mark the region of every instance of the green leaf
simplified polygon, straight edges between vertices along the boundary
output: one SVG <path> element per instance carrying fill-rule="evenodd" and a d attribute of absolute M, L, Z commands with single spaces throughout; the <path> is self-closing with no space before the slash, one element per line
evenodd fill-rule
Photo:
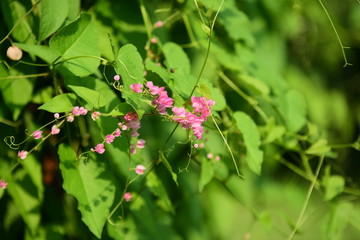
<path fill-rule="evenodd" d="M 166 65 L 169 69 L 172 68 L 176 71 L 170 75 L 173 80 L 173 84 L 172 84 L 179 94 L 180 93 L 184 98 L 188 98 L 195 84 L 196 80 L 190 73 L 191 69 L 190 60 L 186 54 L 180 46 L 172 42 L 168 42 L 163 46 L 163 50 L 166 60 Z"/>
<path fill-rule="evenodd" d="M 72 195 L 78 200 L 78 209 L 80 210 L 82 217 L 82 221 L 87 225 L 90 230 L 97 238 L 101 238 L 103 228 L 107 220 L 107 216 L 109 215 L 109 209 L 113 203 L 115 192 L 115 188 L 113 175 L 109 167 L 104 161 L 96 161 L 90 158 L 85 161 L 83 160 L 77 160 L 77 157 L 74 151 L 68 146 L 62 143 L 59 147 L 58 152 L 60 160 L 60 167 L 63 180 L 63 187 L 67 193 Z"/>
<path fill-rule="evenodd" d="M 38 41 L 42 41 L 58 30 L 65 20 L 67 16 L 68 10 L 68 0 L 42 0 L 40 4 L 40 16 L 39 33 L 39 37 Z"/>
<path fill-rule="evenodd" d="M 71 93 L 65 93 L 67 94 L 63 94 L 56 96 L 44 104 L 39 107 L 38 109 L 43 110 L 54 113 L 57 113 L 71 111 L 74 106 L 75 106 L 76 100 L 76 95 Z"/>
<path fill-rule="evenodd" d="M 50 64 L 54 62 L 56 59 L 60 57 L 60 53 L 55 50 L 56 49 L 51 49 L 50 47 L 42 45 L 25 44 L 19 43 L 14 43 L 14 44 L 23 50 L 33 55 L 37 56 L 46 62 Z"/>
<path fill-rule="evenodd" d="M 300 130 L 306 123 L 307 119 L 306 118 L 306 103 L 304 98 L 301 94 L 301 93 L 297 91 L 292 89 L 292 90 L 287 91 L 284 95 L 280 97 L 279 101 L 279 108 L 284 117 L 286 121 L 287 128 L 292 132 L 296 132 Z"/>
<path fill-rule="evenodd" d="M 29 176 L 32 182 L 36 187 L 38 191 L 37 197 L 38 195 L 39 200 L 42 200 L 43 198 L 44 187 L 43 183 L 42 174 L 42 167 L 41 165 L 34 156 L 35 155 L 28 155 L 26 159 L 22 164 L 24 168 Z"/>
<path fill-rule="evenodd" d="M 122 94 L 128 104 L 130 104 L 136 111 L 140 119 L 145 111 L 142 106 L 139 96 L 142 94 L 135 93 L 131 90 L 130 85 L 137 83 L 143 84 L 144 80 L 144 68 L 143 61 L 140 55 L 135 46 L 131 44 L 127 44 L 120 48 L 116 61 L 116 65 L 115 68 L 116 72 L 120 75 L 124 85 L 124 89 L 122 92 Z"/>
<path fill-rule="evenodd" d="M 214 175 L 214 170 L 212 164 L 206 156 L 202 156 L 201 170 L 199 184 L 199 189 L 200 193 L 201 193 L 206 185 L 210 182 Z"/>
<path fill-rule="evenodd" d="M 336 175 L 332 175 L 326 178 L 326 182 L 324 183 L 325 187 L 325 200 L 328 201 L 332 199 L 341 193 L 342 193 L 345 187 L 345 180 L 342 176 Z"/>
<path fill-rule="evenodd" d="M 25 4 L 26 1 L 0 0 L 1 7 L 2 13 L 2 19 L 4 19 L 10 31 L 18 21 L 22 21 L 14 29 L 11 34 L 12 37 L 18 41 L 23 42 L 35 42 L 35 37 L 33 34 L 31 26 L 33 22 L 32 16 L 31 15 L 24 19 L 22 19 L 26 12 L 33 6 L 30 4 Z"/>
<path fill-rule="evenodd" d="M 50 40 L 49 44 L 51 49 L 53 49 L 60 53 L 63 57 L 56 63 L 62 63 L 62 66 L 77 76 L 86 76 L 95 72 L 100 63 L 99 56 L 100 58 L 99 42 L 99 38 L 96 27 L 92 22 L 89 14 L 83 12 L 78 19 L 58 31 Z"/>
<path fill-rule="evenodd" d="M 164 208 L 167 211 L 174 213 L 174 210 L 171 202 L 169 198 L 165 188 L 163 184 L 153 171 L 150 171 L 146 178 L 146 185 L 149 187 L 150 191 L 154 193 L 154 195 L 158 197 L 160 199 L 159 200 L 158 204 Z"/>
<path fill-rule="evenodd" d="M 316 155 L 322 155 L 330 151 L 331 149 L 327 144 L 327 140 L 323 139 L 320 139 L 309 147 L 306 151 L 307 154 Z"/>
<path fill-rule="evenodd" d="M 99 93 L 98 92 L 88 88 L 80 86 L 75 86 L 70 85 L 66 86 L 68 87 L 77 95 L 81 98 L 83 99 L 94 108 L 99 108 L 106 105 L 106 99 Z"/>
<path fill-rule="evenodd" d="M 249 167 L 254 173 L 259 174 L 261 173 L 261 167 L 263 160 L 263 151 L 259 149 L 260 143 L 260 136 L 258 131 L 257 126 L 253 120 L 246 113 L 242 112 L 235 112 L 234 117 L 236 121 L 237 126 L 243 134 L 243 137 L 246 148 L 247 149 L 246 160 Z"/>
<path fill-rule="evenodd" d="M 8 79 L 0 81 L 0 87 L 2 91 L 2 95 L 5 103 L 9 107 L 12 112 L 14 120 L 17 120 L 20 115 L 22 110 L 32 98 L 33 84 L 29 79 L 23 78 L 17 79 Z M 24 74 L 11 69 L 10 74 L 13 76 L 18 76 Z"/>
<path fill-rule="evenodd" d="M 147 70 L 155 73 L 167 84 L 171 83 L 170 82 L 170 75 L 169 71 L 168 71 L 162 67 L 157 65 L 157 64 L 152 61 L 148 59 L 146 59 L 145 65 Z"/>
<path fill-rule="evenodd" d="M 133 111 L 133 109 L 129 104 L 125 103 L 121 103 L 119 104 L 109 113 L 108 114 L 112 116 L 123 116 L 127 113 Z"/>
<path fill-rule="evenodd" d="M 161 162 L 162 162 L 171 175 L 172 177 L 172 178 L 176 184 L 177 185 L 178 185 L 177 178 L 177 174 L 173 172 L 172 168 L 170 164 L 162 152 L 159 153 L 160 161 Z"/>
<path fill-rule="evenodd" d="M 17 208 L 25 223 L 29 229 L 32 236 L 35 235 L 39 226 L 41 217 L 40 214 L 41 207 L 41 202 L 38 196 L 38 190 L 27 173 L 23 169 L 17 171 L 12 178 L 7 177 L 8 185 L 7 189 L 13 200 Z"/>

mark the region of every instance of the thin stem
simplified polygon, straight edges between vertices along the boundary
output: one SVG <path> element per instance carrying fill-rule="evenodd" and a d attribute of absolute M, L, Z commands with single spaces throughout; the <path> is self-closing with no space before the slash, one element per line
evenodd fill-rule
<path fill-rule="evenodd" d="M 148 15 L 145 7 L 144 2 L 143 0 L 140 0 L 140 8 L 142 16 L 145 26 L 147 34 L 149 40 L 151 39 L 152 25 Z"/>
<path fill-rule="evenodd" d="M 49 75 L 49 73 L 45 72 L 47 73 L 32 74 L 26 75 L 16 76 L 0 77 L 0 80 L 11 79 L 18 79 L 29 78 L 44 77 Z"/>
<path fill-rule="evenodd" d="M 55 66 L 59 64 L 61 64 L 68 61 L 78 58 L 92 58 L 97 59 L 101 61 L 109 63 L 107 62 L 110 62 L 106 59 L 101 57 L 89 55 L 84 55 L 82 56 L 75 56 L 67 59 L 61 60 L 63 61 L 56 62 L 58 59 L 54 61 L 53 66 Z"/>
<path fill-rule="evenodd" d="M 328 12 L 325 6 L 322 1 L 323 0 L 318 0 L 324 11 L 327 16 L 328 19 L 333 29 L 337 39 L 340 45 L 342 53 L 345 63 L 343 67 L 345 67 L 353 64 L 348 63 L 346 55 L 344 49 L 346 48 L 348 48 L 343 45 L 340 37 L 332 20 L 329 13 Z"/>
<path fill-rule="evenodd" d="M 212 114 L 210 115 L 216 127 L 224 142 L 230 154 L 238 176 L 244 178 L 245 178 L 244 176 L 240 174 L 236 161 L 229 144 L 228 143 L 226 139 L 221 131 Z"/>
<path fill-rule="evenodd" d="M 320 160 L 315 173 L 315 176 L 310 186 L 309 187 L 304 204 L 301 210 L 300 214 L 298 218 L 295 226 L 293 230 L 290 235 L 289 234 L 288 240 L 292 240 L 296 232 L 300 226 L 306 209 L 308 204 L 314 187 L 318 177 L 322 164 L 324 159 L 324 155 L 323 154 L 320 158 Z"/>
<path fill-rule="evenodd" d="M 29 11 L 25 13 L 25 15 L 20 18 L 14 25 L 13 27 L 9 32 L 0 42 L 1 45 L 5 40 L 6 39 L 8 38 L 15 29 L 29 14 L 34 10 L 38 3 L 40 3 L 40 0 L 39 1 L 35 2 L 33 6 L 32 7 Z"/>
<path fill-rule="evenodd" d="M 253 98 L 249 96 L 244 92 L 236 85 L 221 71 L 218 74 L 221 78 L 222 79 L 237 93 L 254 108 L 254 109 L 262 118 L 266 123 L 267 121 L 268 123 L 269 119 L 265 112 L 258 106 L 258 102 Z"/>

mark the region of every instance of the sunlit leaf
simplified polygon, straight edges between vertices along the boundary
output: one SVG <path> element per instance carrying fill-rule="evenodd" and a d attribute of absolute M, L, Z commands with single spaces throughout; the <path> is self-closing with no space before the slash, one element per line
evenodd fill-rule
<path fill-rule="evenodd" d="M 83 99 L 89 104 L 95 108 L 99 108 L 106 105 L 106 101 L 104 97 L 99 93 L 96 91 L 85 87 L 68 85 L 69 88 L 77 95 L 81 98 Z"/>
<path fill-rule="evenodd" d="M 343 192 L 345 185 L 345 180 L 342 176 L 338 175 L 332 175 L 327 178 L 325 184 L 324 182 L 325 188 L 325 200 L 328 201 L 332 199 L 338 195 Z"/>
<path fill-rule="evenodd" d="M 86 13 L 82 13 L 78 19 L 58 31 L 50 40 L 49 44 L 51 49 L 53 49 L 60 53 L 63 57 L 56 63 L 62 63 L 61 65 L 74 74 L 78 76 L 86 76 L 95 72 L 100 63 L 99 56 L 100 58 L 99 41 L 99 37 L 95 25 L 91 20 L 91 16 Z"/>
<path fill-rule="evenodd" d="M 235 112 L 234 115 L 236 122 L 237 127 L 239 128 L 243 135 L 245 145 L 247 150 L 246 155 L 246 161 L 250 169 L 256 174 L 260 174 L 261 170 L 261 166 L 263 161 L 263 151 L 259 149 L 260 143 L 260 136 L 257 127 L 255 123 L 246 113 L 242 112 Z"/>
<path fill-rule="evenodd" d="M 320 139 L 309 147 L 306 151 L 307 154 L 317 155 L 321 155 L 326 153 L 330 151 L 332 149 L 328 146 L 327 142 L 328 141 L 324 139 Z"/>
<path fill-rule="evenodd" d="M 169 198 L 165 188 L 163 184 L 159 178 L 158 178 L 154 172 L 149 172 L 149 173 L 146 178 L 146 183 L 150 190 L 151 191 L 159 198 L 160 203 L 157 204 L 159 204 L 167 211 L 174 213 L 174 210 L 171 202 Z"/>
<path fill-rule="evenodd" d="M 202 156 L 201 169 L 199 184 L 199 191 L 202 192 L 205 186 L 210 182 L 214 175 L 214 170 L 212 165 L 210 161 L 204 156 Z"/>
<path fill-rule="evenodd" d="M 59 28 L 65 20 L 68 12 L 68 0 L 42 0 L 40 6 L 40 13 L 39 36 L 39 41 L 42 41 L 59 29 Z"/>
<path fill-rule="evenodd" d="M 178 185 L 177 176 L 177 174 L 173 172 L 172 168 L 170 164 L 162 152 L 161 151 L 159 155 L 160 157 L 160 162 L 163 163 L 166 168 L 169 172 L 171 174 L 172 178 L 176 184 L 177 185 Z"/>
<path fill-rule="evenodd" d="M 60 112 L 64 112 L 71 111 L 72 109 L 75 105 L 76 99 L 76 95 L 71 93 L 68 93 L 64 94 L 58 95 L 53 98 L 44 104 L 39 107 L 38 109 L 43 110 L 54 113 Z"/>
<path fill-rule="evenodd" d="M 109 210 L 114 200 L 115 188 L 113 175 L 110 167 L 103 161 L 96 161 L 91 158 L 78 160 L 74 151 L 68 146 L 62 143 L 59 147 L 58 152 L 60 159 L 60 167 L 63 180 L 63 187 L 67 193 L 72 195 L 78 200 L 78 208 L 81 213 L 83 222 L 87 225 L 89 229 L 97 238 L 101 238 L 103 228 L 109 214 Z"/>

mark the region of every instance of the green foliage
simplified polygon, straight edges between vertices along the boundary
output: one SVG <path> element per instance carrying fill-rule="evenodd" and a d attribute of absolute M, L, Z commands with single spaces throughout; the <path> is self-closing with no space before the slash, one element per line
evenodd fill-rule
<path fill-rule="evenodd" d="M 359 34 L 359 7 L 357 1 L 343 3 L 341 9 L 333 2 L 255 1 L 213 0 L 178 1 L 52 0 L 31 1 L 23 0 L 1 0 L 0 59 L 0 135 L 4 140 L 0 145 L 0 239 L 10 239 L 265 239 L 356 239 L 360 237 L 359 186 L 360 113 L 357 78 Z M 201 119 L 192 100 L 193 96 L 215 101 L 214 107 L 203 106 Z M 20 60 L 7 56 L 7 48 L 13 45 L 23 50 Z M 187 115 L 176 116 L 172 106 L 183 107 Z M 171 98 L 165 111 L 160 114 L 161 104 L 167 97 Z M 83 107 L 89 112 L 73 114 L 74 106 Z M 132 90 L 132 84 L 142 84 L 139 93 Z M 150 81 L 160 88 L 151 90 L 145 84 Z M 201 140 L 194 132 L 203 130 Z M 199 122 L 191 123 L 193 117 Z"/>

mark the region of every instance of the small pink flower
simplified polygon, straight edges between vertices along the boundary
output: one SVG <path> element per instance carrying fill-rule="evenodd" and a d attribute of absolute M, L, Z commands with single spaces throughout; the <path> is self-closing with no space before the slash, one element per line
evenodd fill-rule
<path fill-rule="evenodd" d="M 76 116 L 82 115 L 86 115 L 88 111 L 83 107 L 79 107 L 77 106 L 72 109 L 72 113 Z"/>
<path fill-rule="evenodd" d="M 200 148 L 204 148 L 205 143 L 204 145 L 204 143 L 200 143 L 199 146 Z"/>
<path fill-rule="evenodd" d="M 150 39 L 151 43 L 156 44 L 158 42 L 157 38 L 154 37 Z"/>
<path fill-rule="evenodd" d="M 141 165 L 137 165 L 135 169 L 135 172 L 140 175 L 143 175 L 146 168 L 145 166 Z"/>
<path fill-rule="evenodd" d="M 28 153 L 27 151 L 22 150 L 18 152 L 18 157 L 20 157 L 20 159 L 25 159 L 27 157 Z"/>
<path fill-rule="evenodd" d="M 99 118 L 99 116 L 102 114 L 99 112 L 93 112 L 91 115 L 91 117 L 94 121 Z"/>
<path fill-rule="evenodd" d="M 120 79 L 120 75 L 115 75 L 113 79 L 116 81 L 119 81 Z"/>
<path fill-rule="evenodd" d="M 58 119 L 60 117 L 59 113 L 55 113 L 54 116 L 55 119 Z"/>
<path fill-rule="evenodd" d="M 144 148 L 145 146 L 146 141 L 144 139 L 140 139 L 137 141 L 137 145 L 135 145 L 139 148 Z"/>
<path fill-rule="evenodd" d="M 207 156 L 208 159 L 212 159 L 214 157 L 212 153 L 208 153 Z"/>
<path fill-rule="evenodd" d="M 215 155 L 215 160 L 217 161 L 221 161 L 219 160 L 221 159 L 219 155 L 217 155 L 216 157 Z"/>
<path fill-rule="evenodd" d="M 51 134 L 54 135 L 58 134 L 60 131 L 60 129 L 56 126 L 58 125 L 53 125 L 51 129 Z"/>
<path fill-rule="evenodd" d="M 130 192 L 126 192 L 124 195 L 124 200 L 127 202 L 129 202 L 133 196 L 132 195 Z"/>
<path fill-rule="evenodd" d="M 105 144 L 97 144 L 99 145 L 95 146 L 95 149 L 94 149 L 97 153 L 102 154 L 105 152 L 104 145 Z"/>
<path fill-rule="evenodd" d="M 140 134 L 136 131 L 132 131 L 131 134 L 131 136 L 136 137 L 138 137 Z"/>
<path fill-rule="evenodd" d="M 194 144 L 193 146 L 194 148 L 198 148 L 200 146 L 198 144 Z"/>
<path fill-rule="evenodd" d="M 6 188 L 8 184 L 8 182 L 7 184 L 5 180 L 1 180 L 0 183 L 0 188 L 2 189 L 6 189 Z"/>
<path fill-rule="evenodd" d="M 141 88 L 143 87 L 143 85 L 138 83 L 130 85 L 130 87 L 134 92 L 139 93 L 143 91 Z"/>
<path fill-rule="evenodd" d="M 110 144 L 110 143 L 114 141 L 115 137 L 115 136 L 111 134 L 107 134 L 109 135 L 106 135 L 105 139 L 106 143 Z"/>
<path fill-rule="evenodd" d="M 136 154 L 137 150 L 135 145 L 131 145 L 130 150 L 131 155 L 132 154 Z"/>
<path fill-rule="evenodd" d="M 38 130 L 36 131 L 34 131 L 33 134 L 34 139 L 37 139 L 42 138 L 42 131 Z"/>
<path fill-rule="evenodd" d="M 114 132 L 114 136 L 117 137 L 121 136 L 121 131 L 118 127 Z"/>
<path fill-rule="evenodd" d="M 74 115 L 72 114 L 68 115 L 66 118 L 67 122 L 73 122 L 74 120 Z"/>
<path fill-rule="evenodd" d="M 155 28 L 160 28 L 165 24 L 161 21 L 157 21 L 154 25 Z"/>

